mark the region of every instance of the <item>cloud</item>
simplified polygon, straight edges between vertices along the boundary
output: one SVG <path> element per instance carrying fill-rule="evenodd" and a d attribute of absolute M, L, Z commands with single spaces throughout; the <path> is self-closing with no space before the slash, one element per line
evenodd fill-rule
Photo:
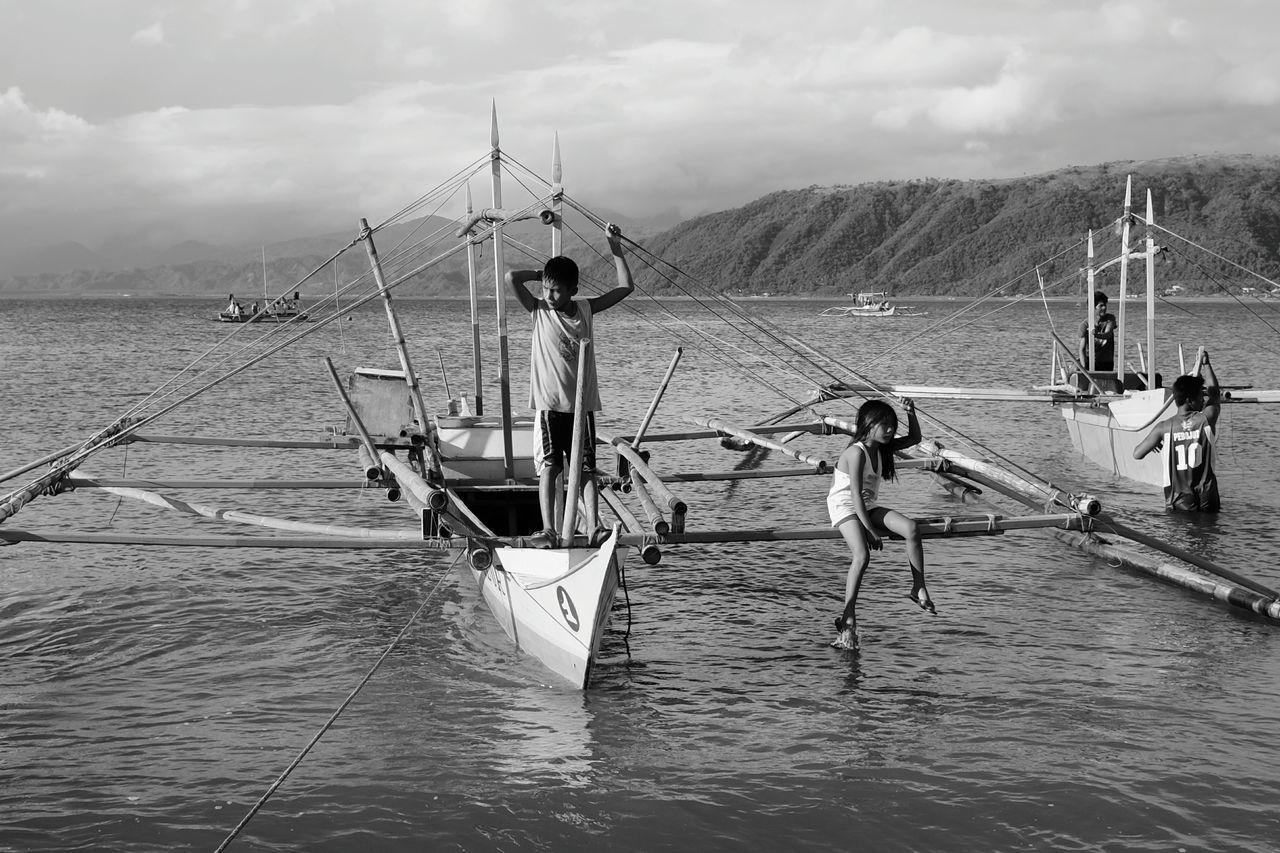
<path fill-rule="evenodd" d="M 147 27 L 133 33 L 130 39 L 133 43 L 148 46 L 159 46 L 165 44 L 164 26 L 162 22 L 156 22 Z"/>

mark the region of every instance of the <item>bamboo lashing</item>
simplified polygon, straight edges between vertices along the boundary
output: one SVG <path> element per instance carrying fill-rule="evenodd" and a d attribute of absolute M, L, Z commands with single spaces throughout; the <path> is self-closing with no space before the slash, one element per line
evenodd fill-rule
<path fill-rule="evenodd" d="M 34 469 L 68 455 L 83 447 L 83 442 L 76 442 L 60 450 L 45 455 L 16 469 L 0 474 L 0 483 L 29 472 Z"/>
<path fill-rule="evenodd" d="M 704 427 L 742 439 L 760 447 L 784 454 L 805 464 L 813 466 L 821 472 L 831 471 L 831 463 L 827 459 L 795 451 L 783 444 L 764 437 L 763 435 L 732 425 L 720 419 L 691 418 L 692 422 Z"/>
<path fill-rule="evenodd" d="M 574 414 L 569 470 L 565 472 L 566 486 L 565 506 L 560 528 L 560 538 L 562 542 L 570 543 L 576 526 L 579 501 L 579 490 L 582 485 L 582 468 L 584 456 L 583 441 L 586 429 L 587 415 L 584 411 L 586 375 L 590 357 L 591 339 L 583 338 L 578 343 Z M 587 530 L 588 536 L 595 531 Z"/>

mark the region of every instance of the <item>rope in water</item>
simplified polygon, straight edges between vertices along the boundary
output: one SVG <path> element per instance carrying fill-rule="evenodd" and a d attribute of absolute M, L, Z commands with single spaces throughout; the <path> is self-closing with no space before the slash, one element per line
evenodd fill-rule
<path fill-rule="evenodd" d="M 407 633 L 409 629 L 425 609 L 444 580 L 456 565 L 462 554 L 460 553 L 441 576 L 402 629 L 390 643 L 359 682 L 309 742 L 259 799 L 216 849 L 215 853 L 223 852 L 244 829 L 275 792 L 328 731 Z"/>

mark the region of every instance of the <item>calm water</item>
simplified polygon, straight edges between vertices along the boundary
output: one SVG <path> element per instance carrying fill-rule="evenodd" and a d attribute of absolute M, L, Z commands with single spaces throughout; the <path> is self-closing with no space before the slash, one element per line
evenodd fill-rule
<path fill-rule="evenodd" d="M 1280 828 L 1280 775 L 1273 743 L 1280 716 L 1280 627 L 1066 549 L 1045 533 L 927 543 L 936 618 L 914 609 L 901 547 L 875 554 L 860 603 L 863 649 L 857 657 L 827 647 L 848 561 L 839 542 L 668 549 L 656 568 L 633 561 L 592 688 L 564 689 L 511 649 L 462 569 L 436 554 L 22 544 L 0 549 L 0 850 L 213 850 L 334 711 L 425 599 L 425 610 L 382 668 L 231 848 L 238 850 L 732 850 L 736 849 L 1274 851 Z M 211 302 L 126 300 L 0 302 L 0 471 L 84 437 L 226 336 Z M 921 402 L 927 435 L 963 449 L 965 436 L 1068 487 L 1088 484 L 1113 512 L 1264 582 L 1280 586 L 1280 436 L 1273 409 L 1231 406 L 1223 417 L 1223 516 L 1192 528 L 1163 516 L 1158 495 L 1110 479 L 1070 452 L 1058 413 L 1046 405 Z M 1047 379 L 1049 342 L 1043 307 L 1018 305 L 942 337 L 932 327 L 963 303 L 930 302 L 926 318 L 818 320 L 819 303 L 753 300 L 748 305 L 853 368 L 890 352 L 869 374 L 915 383 L 1024 387 Z M 395 354 L 378 311 L 330 326 L 150 427 L 151 433 L 317 437 L 344 418 L 321 358 L 329 354 L 343 375 L 356 365 L 395 367 Z M 135 446 L 93 458 L 85 474 L 138 477 L 356 477 L 355 454 Z M 654 325 L 658 313 L 618 310 L 601 320 L 602 428 L 633 431 L 673 353 Z M 1235 305 L 1213 303 L 1163 313 L 1189 347 L 1208 341 L 1222 382 L 1280 389 L 1280 336 Z M 678 488 L 690 503 L 689 527 L 825 524 L 825 477 Z M 746 423 L 787 404 L 726 367 L 730 357 L 686 352 L 652 430 L 686 430 L 696 414 Z M 11 528 L 255 535 L 255 528 L 193 519 L 100 495 L 80 493 L 38 500 L 5 524 Z M 316 521 L 393 526 L 408 516 L 373 493 L 179 492 L 190 502 Z M 455 391 L 469 387 L 464 306 L 407 301 L 402 317 L 431 401 L 442 400 L 436 346 Z M 919 515 L 972 512 L 915 472 L 886 487 L 885 502 Z M 514 397 L 523 404 L 527 319 L 513 315 Z M 695 465 L 689 447 L 653 445 L 658 470 L 675 472 Z M 722 333 L 690 304 L 679 305 L 685 330 Z M 796 385 L 771 362 L 753 361 L 750 368 L 778 388 Z M 844 443 L 837 437 L 801 439 L 801 448 L 835 457 Z M 1076 307 L 1054 306 L 1058 333 L 1070 338 Z M 720 450 L 700 467 L 729 470 L 742 458 Z M 233 340 L 246 343 L 269 331 L 251 326 Z"/>

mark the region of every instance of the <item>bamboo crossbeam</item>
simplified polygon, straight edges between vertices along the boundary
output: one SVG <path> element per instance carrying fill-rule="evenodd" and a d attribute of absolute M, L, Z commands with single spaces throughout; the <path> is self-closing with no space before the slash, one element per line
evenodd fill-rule
<path fill-rule="evenodd" d="M 371 480 L 383 479 L 383 472 L 376 462 L 377 448 L 364 423 L 342 383 L 330 358 L 326 356 L 324 362 L 337 392 L 352 422 L 355 426 L 361 443 L 358 447 L 359 457 L 364 470 L 366 479 Z"/>
<path fill-rule="evenodd" d="M 852 397 L 881 398 L 891 396 L 918 399 L 934 399 L 972 401 L 1040 402 L 1051 403 L 1058 399 L 1052 394 L 1036 394 L 1016 389 L 1002 388 L 971 388 L 919 385 L 891 385 L 875 386 L 859 383 L 840 383 L 840 386 L 829 386 L 818 392 L 821 399 L 841 399 Z"/>
<path fill-rule="evenodd" d="M 146 534 L 94 533 L 85 534 L 49 533 L 12 529 L 0 529 L 0 542 L 11 544 L 23 542 L 141 546 L 192 547 L 288 548 L 348 550 L 373 549 L 405 549 L 441 551 L 465 546 L 465 540 L 456 543 L 451 540 L 423 540 L 419 531 L 408 531 L 409 537 L 400 538 L 400 531 L 396 531 L 396 538 L 384 538 L 374 535 L 358 538 L 336 537 L 274 537 L 212 536 L 200 537 Z"/>
<path fill-rule="evenodd" d="M 700 431 L 684 431 L 647 434 L 643 436 L 645 442 L 702 440 L 719 439 L 725 434 L 721 430 L 702 430 Z M 805 423 L 803 424 L 780 424 L 750 427 L 753 433 L 759 435 L 784 434 L 794 432 L 803 432 L 813 434 L 822 434 L 830 430 L 820 423 Z M 612 443 L 621 440 L 631 443 L 635 436 L 619 435 L 607 440 Z"/>
<path fill-rule="evenodd" d="M 188 436 L 157 435 L 134 433 L 121 440 L 121 443 L 132 443 L 136 442 L 229 447 L 245 447 L 332 450 L 349 450 L 359 445 L 358 439 L 352 436 L 335 436 L 331 439 L 322 441 L 311 440 L 207 437 Z M 401 448 L 408 446 L 410 442 L 406 441 L 380 442 L 376 443 L 380 449 Z"/>
<path fill-rule="evenodd" d="M 916 518 L 917 528 L 923 538 L 941 538 L 962 536 L 999 535 L 1007 531 L 1048 528 L 1067 530 L 1081 530 L 1084 517 L 1077 513 L 1058 513 L 1052 514 L 1006 517 L 995 514 L 948 517 Z M 840 539 L 842 535 L 838 530 L 828 527 L 785 529 L 767 528 L 687 532 L 680 534 L 674 533 L 658 536 L 658 544 L 706 544 L 740 542 L 800 541 L 830 539 Z M 618 540 L 624 544 L 634 544 L 625 533 Z M 902 540 L 895 534 L 887 534 L 884 538 L 891 540 Z"/>
<path fill-rule="evenodd" d="M 745 440 L 757 446 L 769 449 L 786 455 L 808 465 L 812 465 L 822 472 L 831 471 L 831 462 L 824 458 L 798 452 L 781 443 L 765 438 L 762 434 L 738 427 L 719 419 L 691 418 L 693 422 L 704 427 Z M 783 432 L 797 431 L 794 427 Z"/>
<path fill-rule="evenodd" d="M 677 346 L 667 370 L 631 442 L 634 448 L 638 449 L 661 400 L 665 393 L 683 352 L 683 347 Z"/>
<path fill-rule="evenodd" d="M 154 488 L 179 489 L 270 490 L 341 489 L 365 489 L 370 487 L 368 480 L 286 480 L 264 479 L 232 480 L 170 480 L 140 479 L 111 479 L 70 476 L 65 480 L 69 488 Z"/>

